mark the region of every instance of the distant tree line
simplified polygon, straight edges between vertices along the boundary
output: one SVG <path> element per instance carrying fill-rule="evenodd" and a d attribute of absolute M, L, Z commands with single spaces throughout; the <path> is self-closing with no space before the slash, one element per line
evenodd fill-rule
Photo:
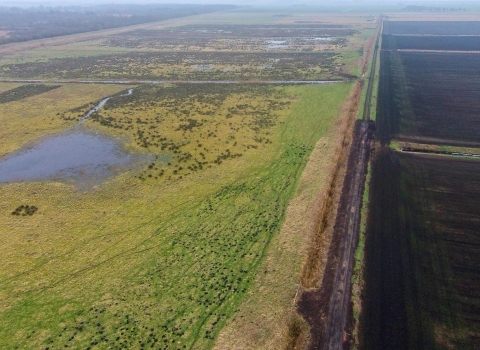
<path fill-rule="evenodd" d="M 115 5 L 111 4 L 86 7 L 72 6 L 46 7 L 42 6 L 27 8 L 0 6 L 0 44 L 52 37 L 119 27 L 200 14 L 236 8 L 231 5 L 182 5 L 168 4 L 146 5 Z"/>

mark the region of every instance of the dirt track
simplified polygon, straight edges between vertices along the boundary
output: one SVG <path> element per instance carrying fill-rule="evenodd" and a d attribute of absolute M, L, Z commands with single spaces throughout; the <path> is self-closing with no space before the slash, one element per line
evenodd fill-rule
<path fill-rule="evenodd" d="M 351 288 L 351 278 L 353 267 L 353 257 L 358 238 L 360 219 L 360 210 L 370 149 L 370 142 L 373 132 L 374 126 L 372 122 L 358 120 L 355 125 L 352 145 L 349 156 L 346 175 L 332 241 L 329 251 L 328 261 L 325 274 L 320 289 L 304 292 L 298 304 L 298 310 L 311 326 L 311 337 L 308 349 L 342 349 L 345 343 L 344 334 L 349 313 Z"/>
<path fill-rule="evenodd" d="M 349 167 L 347 171 L 347 180 L 350 184 L 345 184 L 344 193 L 346 205 L 345 212 L 341 213 L 337 220 L 337 228 L 344 232 L 340 246 L 340 254 L 330 302 L 324 345 L 323 349 L 342 349 L 342 343 L 344 339 L 344 330 L 347 325 L 348 309 L 350 304 L 351 290 L 351 280 L 353 268 L 353 264 L 354 252 L 358 243 L 358 239 L 360 220 L 360 212 L 370 150 L 370 142 L 373 130 L 373 124 L 366 121 L 357 123 L 355 130 L 360 137 L 354 140 L 349 159 Z"/>

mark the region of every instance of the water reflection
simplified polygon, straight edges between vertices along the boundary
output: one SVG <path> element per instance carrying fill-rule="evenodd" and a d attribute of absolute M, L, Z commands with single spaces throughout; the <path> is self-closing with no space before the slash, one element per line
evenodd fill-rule
<path fill-rule="evenodd" d="M 134 161 L 134 156 L 119 149 L 116 141 L 105 136 L 87 133 L 82 131 L 74 131 L 53 136 L 45 139 L 33 146 L 9 155 L 4 159 L 0 161 L 0 182 L 12 182 L 51 179 L 56 180 L 73 180 L 80 185 L 97 184 L 117 172 Z"/>
<path fill-rule="evenodd" d="M 48 137 L 9 155 L 0 160 L 0 183 L 39 180 L 51 180 L 74 181 L 77 186 L 90 187 L 102 182 L 107 178 L 130 166 L 144 162 L 152 157 L 133 155 L 121 150 L 117 141 L 106 136 L 85 132 L 81 126 L 90 115 L 102 108 L 111 97 L 103 100 L 83 117 L 75 128 L 63 133 Z M 131 95 L 133 90 L 129 89 L 127 93 L 121 96 Z"/>

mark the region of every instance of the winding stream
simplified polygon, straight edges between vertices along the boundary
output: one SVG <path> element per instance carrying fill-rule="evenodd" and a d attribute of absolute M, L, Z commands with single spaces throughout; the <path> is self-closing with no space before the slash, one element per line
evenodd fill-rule
<path fill-rule="evenodd" d="M 94 113 L 101 109 L 112 97 L 108 97 L 104 99 L 99 103 L 99 104 L 92 109 L 81 119 L 77 125 L 81 125 L 82 124 Z M 127 93 L 119 96 L 119 97 L 128 96 L 132 94 L 133 93 L 133 89 L 129 89 Z"/>

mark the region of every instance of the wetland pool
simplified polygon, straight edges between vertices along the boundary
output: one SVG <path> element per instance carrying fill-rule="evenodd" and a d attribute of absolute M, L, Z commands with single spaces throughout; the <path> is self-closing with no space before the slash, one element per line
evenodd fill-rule
<path fill-rule="evenodd" d="M 0 159 L 0 183 L 52 180 L 56 181 L 73 182 L 77 188 L 87 189 L 100 184 L 108 178 L 126 170 L 131 169 L 152 159 L 152 155 L 137 155 L 129 153 L 121 149 L 119 141 L 107 136 L 85 131 L 81 126 L 93 113 L 101 109 L 112 97 L 107 97 L 101 101 L 82 118 L 76 126 L 65 132 L 40 139 L 24 147 L 20 150 L 7 155 Z M 119 96 L 130 96 L 134 89 L 129 89 L 127 93 Z"/>
<path fill-rule="evenodd" d="M 140 164 L 144 164 L 151 156 L 131 154 L 121 149 L 118 141 L 106 136 L 88 132 L 76 128 L 69 131 L 44 138 L 17 151 L 7 155 L 0 160 L 0 183 L 50 180 L 68 182 L 73 182 L 77 187 L 90 188 L 99 184 L 118 173 L 135 167 Z"/>

